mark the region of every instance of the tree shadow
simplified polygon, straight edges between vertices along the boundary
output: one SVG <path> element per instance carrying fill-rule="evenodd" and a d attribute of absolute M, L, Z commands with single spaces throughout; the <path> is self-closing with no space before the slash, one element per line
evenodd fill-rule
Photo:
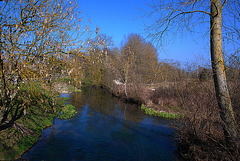
<path fill-rule="evenodd" d="M 4 130 L 10 127 L 14 127 L 13 126 L 16 120 L 20 119 L 23 115 L 24 114 L 23 110 L 24 110 L 22 106 L 16 101 L 15 102 L 12 106 L 11 104 L 10 110 L 6 113 L 9 114 L 7 115 L 12 114 L 11 119 L 8 118 L 10 117 L 7 118 L 5 122 L 0 125 L 0 131 Z M 14 109 L 15 108 L 14 112 L 12 113 L 10 112 L 14 111 L 11 109 Z"/>

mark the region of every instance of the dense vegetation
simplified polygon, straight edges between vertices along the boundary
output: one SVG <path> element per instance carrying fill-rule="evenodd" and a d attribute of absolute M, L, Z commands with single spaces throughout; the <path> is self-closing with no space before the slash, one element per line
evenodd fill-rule
<path fill-rule="evenodd" d="M 0 159 L 12 159 L 18 156 L 36 142 L 43 128 L 51 125 L 51 121 L 62 110 L 61 119 L 67 119 L 76 114 L 74 107 L 67 105 L 62 109 L 55 91 L 62 92 L 78 92 L 83 85 L 100 86 L 106 88 L 114 95 L 126 100 L 140 104 L 148 114 L 166 117 L 180 118 L 181 126 L 176 126 L 179 151 L 186 160 L 239 160 L 238 148 L 229 147 L 224 131 L 225 123 L 221 118 L 212 75 L 217 75 L 209 67 L 210 62 L 206 64 L 181 64 L 170 60 L 158 61 L 157 50 L 153 45 L 138 34 L 132 33 L 125 38 L 120 48 L 115 47 L 110 37 L 99 32 L 99 28 L 97 28 L 94 35 L 86 24 L 83 31 L 79 30 L 82 19 L 75 13 L 79 12 L 76 3 L 61 1 L 2 1 L 0 19 L 1 23 L 0 28 L 0 117 Z M 225 53 L 226 64 L 222 65 L 227 76 L 229 90 L 237 125 L 237 132 L 239 128 L 240 114 L 239 108 L 240 104 L 240 64 L 238 52 L 231 54 Z M 65 86 L 69 87 L 66 91 L 58 89 Z"/>
<path fill-rule="evenodd" d="M 61 107 L 65 101 L 58 96 L 60 95 L 54 95 L 52 98 L 51 92 L 44 87 L 43 85 L 36 82 L 29 85 L 23 85 L 22 89 L 17 93 L 17 97 L 12 101 L 12 109 L 9 114 L 9 118 L 8 122 L 5 126 L 1 126 L 0 145 L 0 159 L 8 159 L 12 160 L 18 158 L 22 153 L 31 148 L 33 144 L 37 142 L 38 138 L 41 134 L 43 129 L 52 125 L 52 120 L 57 116 L 61 109 Z M 25 100 L 20 96 L 30 95 L 31 99 L 26 106 L 21 106 Z M 52 104 L 53 98 L 55 99 L 55 105 Z"/>

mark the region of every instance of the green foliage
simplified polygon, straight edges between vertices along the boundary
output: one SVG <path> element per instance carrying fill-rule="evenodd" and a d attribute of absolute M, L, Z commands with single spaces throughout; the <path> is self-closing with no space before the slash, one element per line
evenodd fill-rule
<path fill-rule="evenodd" d="M 65 105 L 62 109 L 60 117 L 60 119 L 69 119 L 76 115 L 77 113 L 77 111 L 76 111 L 74 106 L 69 104 L 67 105 Z"/>
<path fill-rule="evenodd" d="M 69 99 L 69 97 L 61 97 L 64 101 L 68 101 Z"/>
<path fill-rule="evenodd" d="M 59 106 L 63 106 L 64 104 L 67 100 L 66 101 L 64 100 L 68 97 L 61 97 L 60 99 L 59 97 L 58 104 Z"/>
<path fill-rule="evenodd" d="M 34 131 L 41 133 L 42 130 L 47 126 L 51 126 L 51 122 L 57 115 L 60 111 L 60 107 L 64 104 L 66 98 L 61 101 L 62 99 L 57 96 L 59 95 L 54 95 L 52 98 L 51 92 L 45 89 L 41 86 L 42 85 L 37 83 L 33 83 L 29 86 L 23 86 L 23 87 L 18 94 L 19 95 L 28 95 L 31 97 L 29 101 L 28 106 L 25 107 L 26 113 L 26 115 L 21 117 L 17 122 L 25 126 Z M 19 97 L 18 98 L 17 102 L 18 104 L 24 101 L 28 101 L 23 99 L 27 99 L 29 98 Z M 57 103 L 53 105 L 53 98 L 55 99 Z M 14 109 L 13 112 L 15 111 Z"/>
<path fill-rule="evenodd" d="M 86 74 L 86 77 L 84 78 L 82 83 L 85 87 L 93 85 L 93 82 L 92 82 L 89 74 Z"/>
<path fill-rule="evenodd" d="M 38 82 L 32 82 L 28 85 L 22 85 L 19 91 L 13 101 L 11 106 L 12 110 L 9 114 L 9 119 L 16 119 L 15 123 L 22 125 L 27 129 L 33 132 L 33 134 L 27 134 L 23 133 L 23 134 L 19 131 L 11 127 L 4 130 L 0 132 L 0 159 L 6 159 L 13 160 L 20 156 L 23 152 L 30 148 L 33 144 L 37 142 L 38 138 L 41 134 L 43 129 L 52 125 L 52 120 L 57 116 L 61 109 L 61 104 L 62 106 L 67 98 L 60 98 L 56 95 L 52 96 L 50 91 L 46 90 L 42 84 Z M 51 104 L 53 103 L 53 97 L 57 100 L 55 105 Z M 25 107 L 22 106 L 23 102 L 27 102 Z M 25 116 L 24 114 L 23 110 L 26 110 Z"/>
<path fill-rule="evenodd" d="M 53 103 L 54 98 L 56 100 L 58 96 L 57 94 L 53 94 L 53 96 L 52 97 L 52 92 L 46 89 L 46 87 L 42 84 L 38 82 L 32 82 L 28 84 L 24 84 L 20 87 L 20 91 L 17 93 L 18 99 L 18 101 L 22 101 L 28 105 L 26 106 L 30 107 L 31 104 L 40 104 L 43 109 L 46 106 L 51 106 Z"/>
<path fill-rule="evenodd" d="M 38 139 L 38 136 L 34 135 L 29 135 L 25 136 L 24 137 L 22 133 L 18 131 L 13 128 L 8 128 L 7 130 L 1 131 L 0 139 L 2 144 L 0 144 L 0 159 L 7 160 L 15 160 L 17 157 L 18 156 L 31 147 L 32 147 L 33 143 L 36 143 Z M 7 137 L 5 136 L 11 135 L 11 137 Z M 16 141 L 17 139 L 17 143 Z"/>
<path fill-rule="evenodd" d="M 141 109 L 144 110 L 147 115 L 159 117 L 165 118 L 169 118 L 176 119 L 181 117 L 181 115 L 177 114 L 170 113 L 164 112 L 159 112 L 153 109 L 145 107 L 144 105 L 141 105 Z"/>
<path fill-rule="evenodd" d="M 82 92 L 82 90 L 81 89 L 77 89 L 76 92 Z"/>
<path fill-rule="evenodd" d="M 67 87 L 70 92 L 70 93 L 75 92 L 75 87 L 72 85 L 68 85 Z"/>

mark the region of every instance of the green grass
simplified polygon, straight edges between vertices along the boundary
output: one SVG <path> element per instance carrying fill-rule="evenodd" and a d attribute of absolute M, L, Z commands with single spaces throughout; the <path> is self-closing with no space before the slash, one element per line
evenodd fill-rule
<path fill-rule="evenodd" d="M 63 101 L 67 101 L 71 98 L 67 97 L 61 97 L 61 99 L 65 100 Z"/>
<path fill-rule="evenodd" d="M 82 92 L 82 90 L 81 89 L 77 89 L 76 92 Z"/>
<path fill-rule="evenodd" d="M 176 119 L 181 117 L 181 115 L 177 114 L 170 113 L 164 112 L 159 112 L 153 109 L 145 107 L 142 103 L 141 107 L 142 111 L 143 109 L 147 115 L 159 117 L 171 119 Z"/>
<path fill-rule="evenodd" d="M 76 115 L 77 113 L 77 111 L 76 111 L 74 106 L 69 104 L 65 105 L 62 109 L 60 117 L 60 119 L 69 119 Z"/>
<path fill-rule="evenodd" d="M 15 122 L 22 125 L 26 128 L 35 133 L 32 135 L 23 134 L 19 131 L 11 127 L 4 130 L 0 131 L 0 160 L 12 160 L 16 159 L 21 156 L 22 153 L 31 148 L 33 144 L 37 142 L 38 138 L 41 134 L 43 129 L 52 125 L 52 120 L 58 115 L 61 110 L 61 107 L 64 105 L 65 101 L 63 98 L 59 98 L 59 96 L 54 94 L 54 100 L 57 100 L 54 106 L 51 92 L 43 88 L 42 83 L 33 82 L 28 85 L 23 85 L 20 89 L 16 96 L 11 105 L 12 109 L 8 116 L 10 119 L 15 118 L 14 116 L 16 113 L 19 117 Z M 24 116 L 22 112 L 24 108 L 22 105 L 24 101 L 29 102 L 25 106 L 26 113 Z"/>
<path fill-rule="evenodd" d="M 0 160 L 13 160 L 17 159 L 20 155 L 28 149 L 32 147 L 33 144 L 37 142 L 38 138 L 38 136 L 36 135 L 29 135 L 23 136 L 23 134 L 13 128 L 8 128 L 7 130 L 1 131 L 0 139 L 1 141 L 0 146 Z M 1 140 L 3 139 L 5 139 L 6 140 Z M 10 134 L 10 138 L 9 136 Z"/>

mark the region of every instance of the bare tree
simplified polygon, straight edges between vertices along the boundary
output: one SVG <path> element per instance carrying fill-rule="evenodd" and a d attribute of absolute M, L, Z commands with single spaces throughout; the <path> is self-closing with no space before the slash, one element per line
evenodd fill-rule
<path fill-rule="evenodd" d="M 238 130 L 234 114 L 228 89 L 225 71 L 225 66 L 223 58 L 222 45 L 222 33 L 226 34 L 225 37 L 229 34 L 231 34 L 231 42 L 235 42 L 236 45 L 239 45 L 236 40 L 236 37 L 239 36 L 239 30 L 236 25 L 232 25 L 232 21 L 239 24 L 239 11 L 235 9 L 239 7 L 239 1 L 234 0 L 227 2 L 227 0 L 222 1 L 220 0 L 210 0 L 212 1 L 205 0 L 201 1 L 197 0 L 192 0 L 166 1 L 163 0 L 159 1 L 153 1 L 153 5 L 147 5 L 151 8 L 150 12 L 146 11 L 144 16 L 148 16 L 154 23 L 146 28 L 146 30 L 149 31 L 149 35 L 153 40 L 157 42 L 161 45 L 169 38 L 174 38 L 177 34 L 185 29 L 192 31 L 197 28 L 195 27 L 200 24 L 205 25 L 210 17 L 209 29 L 210 33 L 210 47 L 212 66 L 216 95 L 218 102 L 220 110 L 220 115 L 223 122 L 223 126 L 225 138 L 227 143 L 230 147 L 235 148 L 239 139 L 238 134 Z M 232 16 L 227 17 L 226 13 Z M 224 30 L 222 30 L 222 26 L 225 26 Z M 228 10 L 224 10 L 225 7 Z"/>

